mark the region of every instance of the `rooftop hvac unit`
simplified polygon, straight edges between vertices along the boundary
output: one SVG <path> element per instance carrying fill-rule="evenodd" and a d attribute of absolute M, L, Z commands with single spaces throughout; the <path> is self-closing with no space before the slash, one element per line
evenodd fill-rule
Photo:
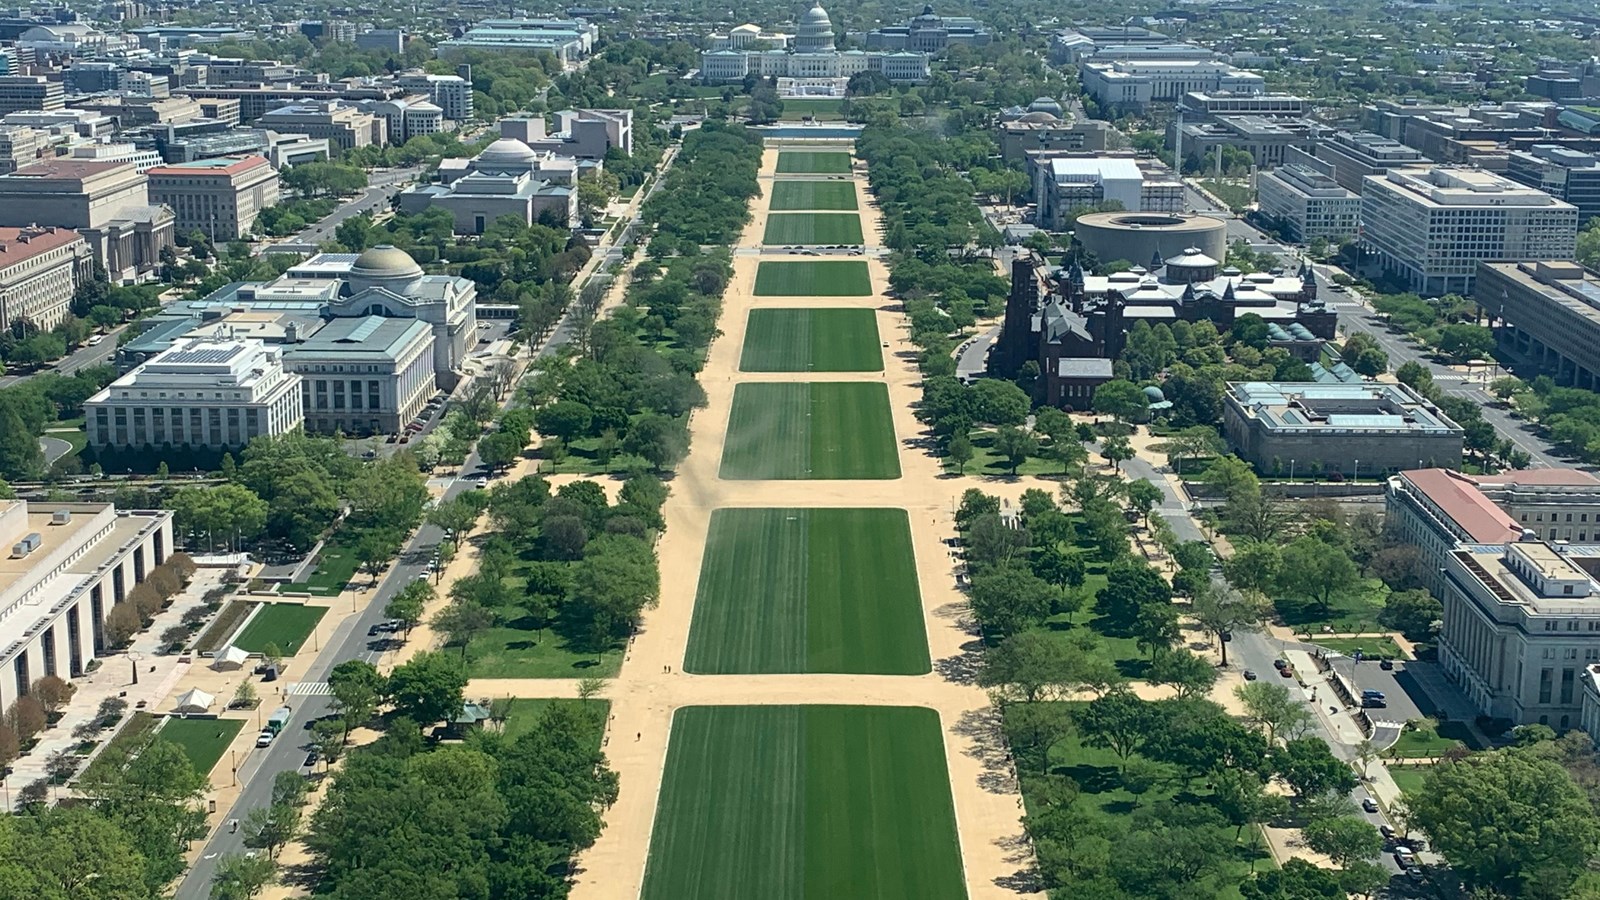
<path fill-rule="evenodd" d="M 64 525 L 70 523 L 72 518 L 71 510 L 61 509 L 52 512 L 51 525 Z"/>

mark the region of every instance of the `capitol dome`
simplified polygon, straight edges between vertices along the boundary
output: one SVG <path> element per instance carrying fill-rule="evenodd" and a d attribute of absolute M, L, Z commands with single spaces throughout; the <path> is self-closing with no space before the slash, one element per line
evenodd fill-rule
<path fill-rule="evenodd" d="M 407 294 L 423 277 L 423 270 L 410 254 L 391 245 L 377 245 L 361 253 L 350 268 L 348 278 L 353 288 L 358 290 L 374 287 L 382 287 L 402 295 Z"/>
<path fill-rule="evenodd" d="M 798 33 L 793 42 L 796 52 L 809 53 L 831 52 L 835 50 L 835 42 L 833 26 L 827 12 L 818 2 L 800 18 Z"/>

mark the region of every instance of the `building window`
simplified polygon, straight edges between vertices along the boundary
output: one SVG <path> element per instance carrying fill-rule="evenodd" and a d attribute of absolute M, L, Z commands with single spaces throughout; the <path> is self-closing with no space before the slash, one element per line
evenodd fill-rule
<path fill-rule="evenodd" d="M 1553 669 L 1549 668 L 1542 668 L 1540 675 L 1538 702 L 1541 704 L 1547 704 L 1551 702 L 1553 686 Z"/>

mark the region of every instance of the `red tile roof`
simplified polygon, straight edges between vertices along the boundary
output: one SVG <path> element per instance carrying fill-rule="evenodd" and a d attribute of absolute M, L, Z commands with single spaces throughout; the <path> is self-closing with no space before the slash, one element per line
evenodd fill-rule
<path fill-rule="evenodd" d="M 159 176 L 190 177 L 200 175 L 214 175 L 231 176 L 255 169 L 269 164 L 268 160 L 260 156 L 218 158 L 214 160 L 204 160 L 191 163 L 152 167 L 145 172 L 147 176 Z"/>
<path fill-rule="evenodd" d="M 25 228 L 0 227 L 0 267 L 6 267 L 37 255 L 81 240 L 78 232 L 72 229 L 49 226 L 43 227 L 34 226 Z"/>
<path fill-rule="evenodd" d="M 1562 468 L 1542 468 L 1538 469 L 1514 470 L 1493 475 L 1461 476 L 1481 485 L 1507 484 L 1512 485 L 1558 485 L 1591 486 L 1600 484 L 1600 480 L 1590 473 L 1578 469 Z"/>
<path fill-rule="evenodd" d="M 1403 475 L 1419 493 L 1425 496 L 1459 526 L 1473 543 L 1501 543 L 1518 540 L 1522 533 L 1522 528 L 1512 517 L 1489 500 L 1479 489 L 1471 477 L 1449 470 L 1435 468 L 1404 471 Z"/>

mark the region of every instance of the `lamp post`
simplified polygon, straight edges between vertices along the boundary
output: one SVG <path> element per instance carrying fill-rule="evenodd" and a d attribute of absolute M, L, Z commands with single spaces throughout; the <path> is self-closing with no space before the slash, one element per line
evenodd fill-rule
<path fill-rule="evenodd" d="M 1359 460 L 1357 457 L 1354 461 L 1352 481 L 1353 482 L 1359 481 Z"/>
<path fill-rule="evenodd" d="M 138 673 L 138 662 L 142 660 L 142 655 L 136 651 L 132 650 L 128 650 L 124 652 L 130 662 L 131 674 L 131 684 L 135 686 L 139 684 Z"/>
<path fill-rule="evenodd" d="M 1291 458 L 1290 463 L 1290 478 L 1291 484 L 1294 480 L 1295 476 L 1295 468 L 1296 462 L 1294 458 Z"/>

